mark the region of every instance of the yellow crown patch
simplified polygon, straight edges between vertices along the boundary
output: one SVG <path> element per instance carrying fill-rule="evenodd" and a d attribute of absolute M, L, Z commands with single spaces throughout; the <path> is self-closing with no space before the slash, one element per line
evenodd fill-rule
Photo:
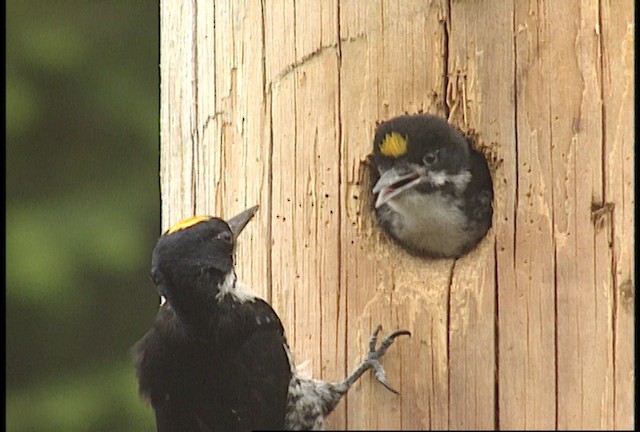
<path fill-rule="evenodd" d="M 211 216 L 194 216 L 189 218 L 188 218 L 176 223 L 167 230 L 166 234 L 171 234 L 176 232 L 193 226 L 197 224 L 211 219 Z"/>
<path fill-rule="evenodd" d="M 407 138 L 406 138 L 397 132 L 393 132 L 386 135 L 380 145 L 380 151 L 384 156 L 396 158 L 406 154 L 407 150 Z"/>

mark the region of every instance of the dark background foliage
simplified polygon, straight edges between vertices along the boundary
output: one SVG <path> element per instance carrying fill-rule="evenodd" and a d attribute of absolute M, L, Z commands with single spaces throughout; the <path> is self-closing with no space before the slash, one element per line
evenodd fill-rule
<path fill-rule="evenodd" d="M 159 170 L 159 7 L 158 3 L 123 0 L 107 2 L 67 1 L 63 2 L 10 0 L 7 5 L 6 40 L 6 172 L 6 428 L 12 431 L 133 431 L 154 430 L 153 413 L 139 397 L 129 350 L 152 323 L 159 301 L 148 278 L 150 254 L 160 229 Z"/>

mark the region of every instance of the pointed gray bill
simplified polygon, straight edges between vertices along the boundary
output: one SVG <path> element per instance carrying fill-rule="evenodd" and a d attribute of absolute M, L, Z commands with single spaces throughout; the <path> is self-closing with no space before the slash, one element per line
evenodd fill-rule
<path fill-rule="evenodd" d="M 374 186 L 372 191 L 374 194 L 379 193 L 375 204 L 375 208 L 378 208 L 386 203 L 391 199 L 396 196 L 420 183 L 421 179 L 420 175 L 414 172 L 407 174 L 399 174 L 394 167 L 383 173 L 377 182 Z"/>
<path fill-rule="evenodd" d="M 230 228 L 233 235 L 236 240 L 238 236 L 253 217 L 257 211 L 260 206 L 256 205 L 242 212 L 237 215 L 226 221 Z"/>

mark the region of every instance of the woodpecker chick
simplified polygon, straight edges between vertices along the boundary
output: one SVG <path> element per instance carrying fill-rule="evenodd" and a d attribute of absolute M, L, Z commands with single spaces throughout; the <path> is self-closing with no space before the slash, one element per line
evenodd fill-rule
<path fill-rule="evenodd" d="M 391 237 L 412 254 L 436 258 L 443 257 L 459 257 L 473 249 L 491 227 L 493 191 L 491 176 L 484 155 L 471 148 L 466 138 L 443 119 L 433 115 L 419 114 L 399 116 L 384 122 L 376 128 L 372 158 L 375 166 L 372 192 L 375 197 L 375 214 L 380 225 Z"/>
<path fill-rule="evenodd" d="M 281 321 L 273 309 L 248 288 L 238 282 L 234 268 L 234 250 L 238 236 L 257 211 L 257 205 L 226 221 L 210 216 L 196 216 L 177 223 L 161 236 L 153 251 L 151 277 L 159 293 L 166 301 L 162 304 L 152 327 L 135 346 L 136 370 L 140 393 L 154 408 L 158 432 L 204 431 L 307 430 L 320 428 L 324 419 L 358 378 L 369 369 L 373 369 L 378 380 L 391 390 L 379 361 L 397 336 L 410 333 L 403 330 L 396 331 L 383 340 L 379 348 L 375 348 L 379 327 L 372 337 L 369 354 L 353 374 L 339 384 L 298 377 Z"/>

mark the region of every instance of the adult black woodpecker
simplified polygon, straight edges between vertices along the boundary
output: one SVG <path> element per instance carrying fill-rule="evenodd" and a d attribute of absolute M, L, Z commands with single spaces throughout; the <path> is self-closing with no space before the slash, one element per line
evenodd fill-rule
<path fill-rule="evenodd" d="M 372 157 L 374 163 L 372 192 L 375 198 L 375 211 L 378 222 L 391 237 L 412 254 L 436 258 L 445 257 L 460 257 L 475 247 L 491 226 L 493 193 L 492 179 L 484 156 L 472 148 L 465 137 L 442 118 L 426 114 L 397 116 L 380 124 L 376 129 Z"/>
<path fill-rule="evenodd" d="M 135 346 L 136 370 L 140 393 L 154 408 L 158 432 L 193 431 L 309 430 L 321 428 L 323 420 L 335 407 L 341 398 L 364 372 L 373 368 L 378 380 L 391 390 L 379 361 L 397 336 L 410 333 L 404 330 L 393 332 L 376 348 L 379 326 L 370 339 L 370 351 L 356 370 L 344 382 L 330 383 L 300 377 L 295 368 L 280 319 L 272 308 L 247 287 L 238 282 L 234 268 L 234 250 L 238 235 L 257 211 L 257 205 L 226 221 L 212 216 L 198 216 L 179 222 L 161 236 L 153 251 L 151 277 L 159 293 L 166 301 L 162 304 L 152 327 Z"/>

